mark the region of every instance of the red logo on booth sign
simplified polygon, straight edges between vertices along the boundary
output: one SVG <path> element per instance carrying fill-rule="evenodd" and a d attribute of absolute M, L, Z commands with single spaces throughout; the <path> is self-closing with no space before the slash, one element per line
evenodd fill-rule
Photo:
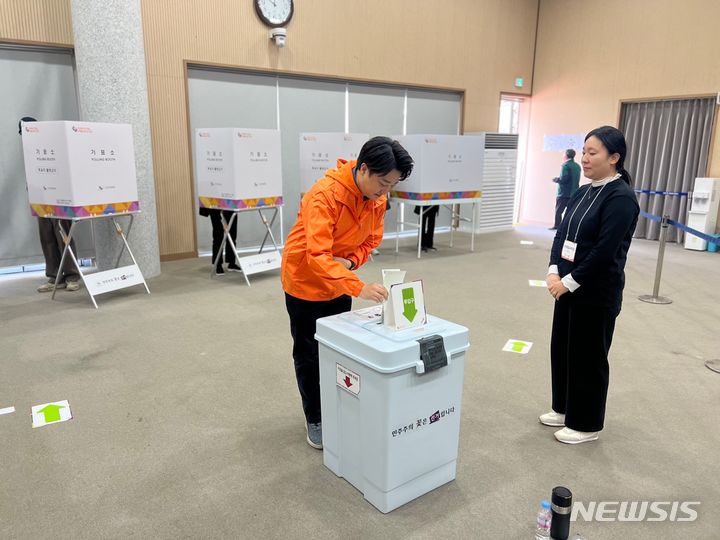
<path fill-rule="evenodd" d="M 72 126 L 72 128 L 71 128 L 74 132 L 81 133 L 91 133 L 93 132 L 91 128 L 87 127 L 76 126 Z"/>

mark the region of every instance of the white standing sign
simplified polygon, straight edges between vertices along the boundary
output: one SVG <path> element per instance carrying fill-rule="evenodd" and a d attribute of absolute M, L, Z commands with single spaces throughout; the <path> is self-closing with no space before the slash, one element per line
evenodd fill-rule
<path fill-rule="evenodd" d="M 132 129 L 129 124 L 116 124 L 81 122 L 52 121 L 52 122 L 24 122 L 21 131 L 29 201 L 34 212 L 41 216 L 76 217 L 114 213 L 138 209 L 138 198 Z"/>
<path fill-rule="evenodd" d="M 316 181 L 324 176 L 326 171 L 337 167 L 337 159 L 356 160 L 363 145 L 369 138 L 369 134 L 345 133 L 301 133 L 299 139 L 299 155 L 301 192 L 305 193 L 309 191 Z"/>
<path fill-rule="evenodd" d="M 271 251 L 269 252 L 237 258 L 243 273 L 247 276 L 258 273 L 275 269 L 280 268 L 282 259 L 280 251 Z"/>
<path fill-rule="evenodd" d="M 93 296 L 145 283 L 142 274 L 137 265 L 134 264 L 126 266 L 85 275 L 84 280 L 89 293 Z"/>

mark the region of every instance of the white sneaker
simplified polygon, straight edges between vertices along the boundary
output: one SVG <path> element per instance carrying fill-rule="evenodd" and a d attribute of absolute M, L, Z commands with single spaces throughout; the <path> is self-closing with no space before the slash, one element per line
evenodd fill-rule
<path fill-rule="evenodd" d="M 539 418 L 540 423 L 548 426 L 557 427 L 561 427 L 565 425 L 565 415 L 558 413 L 553 410 L 545 414 L 540 415 Z"/>
<path fill-rule="evenodd" d="M 566 427 L 554 433 L 556 439 L 562 443 L 571 444 L 578 444 L 597 440 L 599 436 L 599 432 L 585 432 L 577 431 Z"/>
<path fill-rule="evenodd" d="M 62 289 L 66 288 L 66 282 L 58 283 L 56 288 L 53 280 L 51 280 L 37 288 L 37 292 L 43 293 L 48 292 L 52 292 L 55 288 Z"/>
<path fill-rule="evenodd" d="M 66 284 L 66 290 L 71 292 L 79 290 L 80 286 L 78 282 L 79 281 L 67 281 Z"/>

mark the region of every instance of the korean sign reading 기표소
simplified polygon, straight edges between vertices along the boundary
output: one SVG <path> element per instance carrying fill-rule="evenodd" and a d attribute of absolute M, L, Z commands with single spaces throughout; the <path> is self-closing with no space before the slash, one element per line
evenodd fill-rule
<path fill-rule="evenodd" d="M 34 212 L 40 215 L 54 215 L 60 217 L 71 217 L 113 213 L 138 209 L 138 198 L 132 130 L 130 124 L 116 124 L 60 121 L 23 123 L 22 128 L 23 149 L 29 201 Z"/>

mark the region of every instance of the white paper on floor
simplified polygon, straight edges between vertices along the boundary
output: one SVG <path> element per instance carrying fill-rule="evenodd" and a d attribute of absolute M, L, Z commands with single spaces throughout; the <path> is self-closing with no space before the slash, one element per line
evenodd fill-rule
<path fill-rule="evenodd" d="M 15 412 L 15 407 L 11 406 L 12 407 L 8 407 L 0 409 L 0 415 L 3 415 L 13 413 Z"/>
<path fill-rule="evenodd" d="M 547 285 L 546 281 L 542 280 L 528 280 L 529 282 L 529 286 L 532 287 L 540 287 L 547 288 Z"/>
<path fill-rule="evenodd" d="M 535 243 L 532 241 L 531 241 L 524 240 L 520 241 L 521 245 L 532 245 Z"/>
<path fill-rule="evenodd" d="M 42 427 L 51 424 L 64 422 L 73 418 L 68 400 L 57 401 L 34 406 L 31 408 L 32 416 L 32 428 Z"/>
<path fill-rule="evenodd" d="M 511 352 L 521 354 L 527 354 L 532 347 L 533 343 L 521 340 L 513 339 L 509 339 L 505 345 L 502 350 L 506 352 Z"/>

